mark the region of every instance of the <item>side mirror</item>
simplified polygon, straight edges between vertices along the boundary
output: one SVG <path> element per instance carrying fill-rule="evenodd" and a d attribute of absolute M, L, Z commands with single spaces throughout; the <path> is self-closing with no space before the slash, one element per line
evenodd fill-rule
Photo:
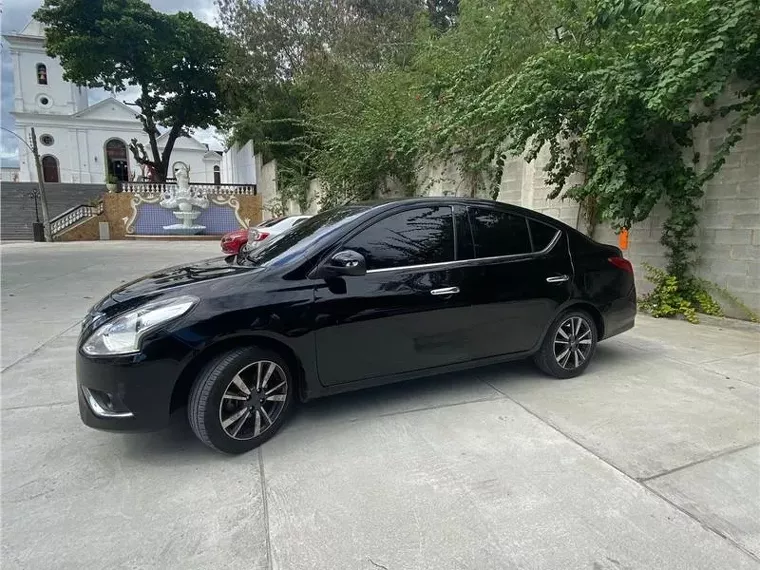
<path fill-rule="evenodd" d="M 347 276 L 362 276 L 367 274 L 365 257 L 353 250 L 344 250 L 335 254 L 319 266 L 314 273 L 314 277 L 321 278 L 325 278 Z"/>

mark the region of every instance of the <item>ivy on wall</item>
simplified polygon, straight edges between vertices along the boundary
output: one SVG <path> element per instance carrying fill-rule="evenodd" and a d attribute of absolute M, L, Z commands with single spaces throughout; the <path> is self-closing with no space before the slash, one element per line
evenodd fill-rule
<path fill-rule="evenodd" d="M 419 17 L 391 18 L 400 9 L 384 2 L 335 48 L 300 51 L 299 72 L 289 78 L 299 95 L 298 165 L 282 174 L 298 197 L 305 193 L 304 179 L 317 175 L 323 183 L 325 205 L 375 196 L 392 186 L 408 194 L 419 192 L 418 172 L 422 164 L 438 161 L 457 163 L 466 194 L 496 196 L 507 153 L 535 160 L 541 151 L 549 153 L 544 175 L 552 189 L 548 198 L 567 198 L 581 203 L 590 233 L 599 220 L 624 229 L 646 219 L 659 202 L 669 207 L 660 242 L 667 248 L 666 274 L 650 273 L 657 289 L 648 302 L 655 313 L 658 295 L 666 289 L 669 300 L 676 296 L 700 311 L 716 312 L 708 292 L 692 273 L 699 206 L 706 183 L 719 171 L 732 148 L 741 138 L 745 123 L 760 112 L 760 6 L 757 0 L 466 0 L 447 6 L 446 26 L 434 26 L 417 4 L 400 1 L 407 16 L 417 10 Z M 720 118 L 730 123 L 722 145 L 710 157 L 701 157 L 691 149 L 695 130 Z"/>

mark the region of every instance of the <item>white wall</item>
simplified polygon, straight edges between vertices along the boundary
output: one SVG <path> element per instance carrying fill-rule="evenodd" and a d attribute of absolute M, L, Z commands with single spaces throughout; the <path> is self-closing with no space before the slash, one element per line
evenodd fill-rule
<path fill-rule="evenodd" d="M 12 167 L 2 167 L 0 170 L 0 180 L 4 182 L 14 182 L 19 181 L 19 172 L 18 168 Z"/>
<path fill-rule="evenodd" d="M 236 144 L 229 148 L 224 154 L 221 165 L 223 182 L 234 184 L 257 184 L 257 179 L 258 171 L 254 149 L 252 141 L 250 141 L 241 147 Z"/>
<path fill-rule="evenodd" d="M 430 163 L 419 165 L 417 173 L 417 180 L 418 194 L 427 196 L 462 195 L 463 189 L 463 182 L 460 174 L 458 170 L 458 162 L 455 157 L 445 163 L 442 162 Z"/>
<path fill-rule="evenodd" d="M 193 150 L 175 148 L 172 152 L 169 167 L 170 172 L 173 164 L 177 162 L 182 162 L 190 167 L 190 182 L 213 182 L 213 169 L 211 164 L 203 160 L 205 152 Z M 167 175 L 173 178 L 173 173 Z"/>
<path fill-rule="evenodd" d="M 112 139 L 118 139 L 124 142 L 127 147 L 127 158 L 130 175 L 140 176 L 142 171 L 128 148 L 132 138 L 138 138 L 145 146 L 150 157 L 150 149 L 147 138 L 137 122 L 128 129 L 115 127 L 101 127 L 87 126 L 84 122 L 82 127 L 35 123 L 40 156 L 51 155 L 57 158 L 59 165 L 59 177 L 61 182 L 78 183 L 105 183 L 106 163 L 105 144 Z M 222 163 L 222 158 L 204 159 L 208 152 L 205 147 L 191 141 L 182 145 L 179 140 L 172 153 L 170 164 L 180 161 L 190 166 L 190 182 L 213 182 L 213 165 Z M 24 152 L 25 147 L 20 148 L 20 181 L 37 181 L 36 169 L 30 152 Z M 30 126 L 18 126 L 16 131 L 28 141 L 30 136 Z M 51 135 L 55 141 L 49 146 L 44 146 L 38 142 L 45 133 Z M 77 125 L 77 119 L 73 118 L 67 123 Z M 226 182 L 222 172 L 222 183 Z"/>
<path fill-rule="evenodd" d="M 41 40 L 38 48 L 28 47 L 21 49 L 10 48 L 14 69 L 14 87 L 15 95 L 14 110 L 18 112 L 42 112 L 54 114 L 72 114 L 86 107 L 87 101 L 87 95 L 86 90 L 78 88 L 63 80 L 63 71 L 57 59 L 51 58 L 45 54 Z M 37 79 L 37 67 L 38 63 L 45 64 L 47 72 L 47 85 L 39 85 Z M 48 106 L 41 105 L 39 100 L 41 96 L 47 97 L 49 102 Z"/>
<path fill-rule="evenodd" d="M 261 164 L 261 155 L 256 155 L 257 171 L 257 194 L 261 196 L 263 209 L 263 220 L 271 217 L 275 214 L 269 209 L 277 196 L 277 165 L 275 159 L 265 164 Z"/>

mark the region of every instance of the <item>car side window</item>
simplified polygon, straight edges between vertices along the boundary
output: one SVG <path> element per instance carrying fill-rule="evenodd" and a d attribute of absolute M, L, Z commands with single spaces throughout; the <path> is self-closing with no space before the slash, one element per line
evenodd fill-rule
<path fill-rule="evenodd" d="M 552 241 L 558 232 L 559 230 L 546 224 L 531 219 L 529 222 L 533 245 L 534 251 L 538 252 L 544 250 Z"/>
<path fill-rule="evenodd" d="M 438 206 L 413 209 L 393 214 L 375 223 L 347 241 L 342 248 L 356 251 L 365 257 L 368 270 L 402 267 L 453 261 L 455 253 L 455 239 L 452 210 L 449 206 Z"/>
<path fill-rule="evenodd" d="M 468 211 L 473 237 L 476 258 L 483 258 L 530 253 L 532 251 L 527 219 L 520 215 L 489 208 L 470 207 Z"/>

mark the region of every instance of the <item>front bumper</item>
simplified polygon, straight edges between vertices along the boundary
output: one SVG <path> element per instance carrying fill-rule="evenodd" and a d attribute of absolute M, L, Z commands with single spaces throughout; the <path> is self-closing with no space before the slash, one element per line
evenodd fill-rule
<path fill-rule="evenodd" d="M 176 362 L 169 360 L 149 361 L 141 354 L 115 358 L 90 358 L 78 351 L 76 364 L 78 397 L 80 416 L 84 424 L 95 429 L 118 431 L 153 431 L 163 428 L 169 423 L 172 392 L 179 372 L 179 367 Z M 103 405 L 102 394 L 107 394 L 118 404 L 113 412 Z"/>

